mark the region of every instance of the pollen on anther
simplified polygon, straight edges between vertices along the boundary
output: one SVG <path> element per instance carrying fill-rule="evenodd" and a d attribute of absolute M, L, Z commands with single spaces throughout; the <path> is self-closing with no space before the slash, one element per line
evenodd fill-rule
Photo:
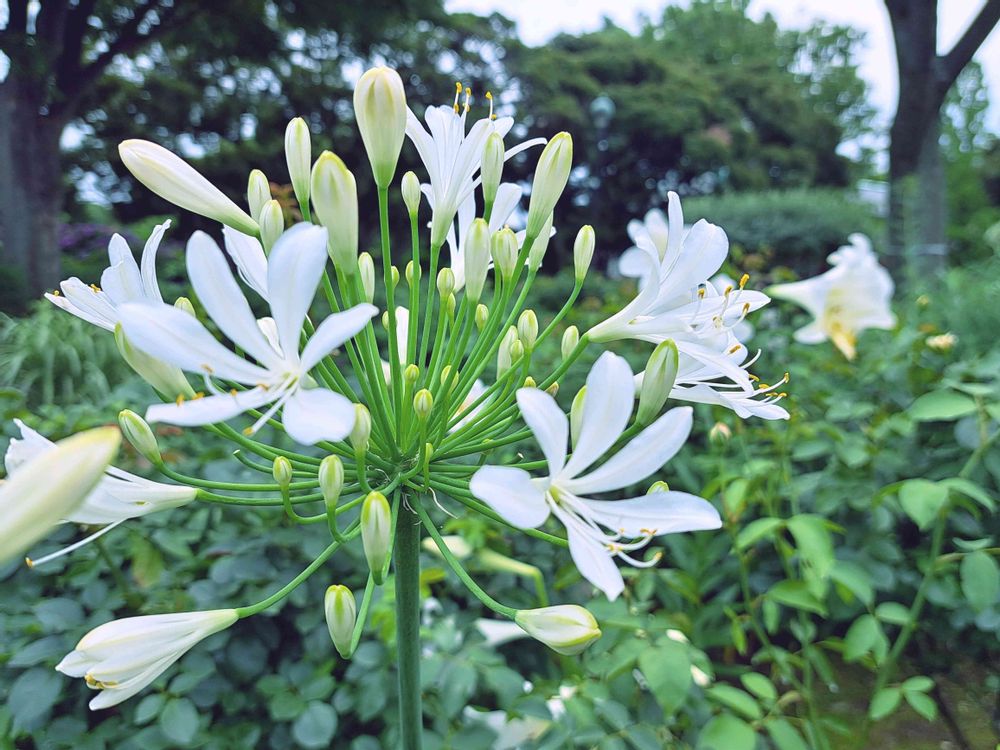
<path fill-rule="evenodd" d="M 238 391 L 234 388 L 232 388 L 231 390 L 230 388 L 229 394 L 235 397 L 238 395 Z"/>
<path fill-rule="evenodd" d="M 253 428 L 251 427 L 247 427 L 242 430 L 244 435 L 249 436 L 253 435 Z"/>
<path fill-rule="evenodd" d="M 202 399 L 205 397 L 205 393 L 200 391 L 196 392 L 192 399 L 193 400 L 197 400 Z"/>
<path fill-rule="evenodd" d="M 739 351 L 742 347 L 742 345 L 738 344 L 731 346 L 727 353 L 732 354 L 733 354 Z"/>
<path fill-rule="evenodd" d="M 59 289 L 55 289 L 51 294 L 53 294 L 51 295 L 57 297 L 61 296 L 61 293 Z"/>
<path fill-rule="evenodd" d="M 748 273 L 744 273 L 740 278 L 739 285 L 740 289 L 743 289 L 750 278 L 750 276 Z"/>
<path fill-rule="evenodd" d="M 91 283 L 89 286 L 94 293 L 98 293 L 102 290 L 95 284 Z"/>
<path fill-rule="evenodd" d="M 700 286 L 697 292 L 697 296 L 700 298 L 704 298 L 706 293 L 706 290 L 704 286 Z"/>
<path fill-rule="evenodd" d="M 185 397 L 183 394 L 179 394 L 175 400 L 175 404 L 180 407 L 185 401 Z"/>

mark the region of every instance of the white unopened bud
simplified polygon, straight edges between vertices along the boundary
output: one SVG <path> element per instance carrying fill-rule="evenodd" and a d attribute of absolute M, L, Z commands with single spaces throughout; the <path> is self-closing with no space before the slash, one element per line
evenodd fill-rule
<path fill-rule="evenodd" d="M 446 298 L 454 292 L 456 284 L 455 275 L 451 268 L 441 268 L 438 274 L 437 281 L 437 289 L 439 294 L 442 298 Z"/>
<path fill-rule="evenodd" d="M 445 297 L 443 301 L 445 311 L 449 319 L 453 321 L 457 304 L 455 295 L 452 293 Z"/>
<path fill-rule="evenodd" d="M 404 382 L 405 382 L 411 385 L 418 380 L 420 371 L 418 366 L 414 364 L 409 364 L 404 368 L 403 373 Z"/>
<path fill-rule="evenodd" d="M 285 229 L 285 222 L 282 208 L 278 200 L 270 200 L 264 205 L 258 218 L 261 243 L 265 250 L 269 252 Z"/>
<path fill-rule="evenodd" d="M 258 216 L 263 207 L 272 197 L 269 183 L 264 173 L 260 169 L 255 169 L 251 171 L 248 182 L 247 196 L 248 206 L 252 217 Z"/>
<path fill-rule="evenodd" d="M 525 349 L 524 345 L 520 339 L 516 339 L 511 345 L 509 351 L 511 363 L 516 362 L 523 357 L 525 353 Z"/>
<path fill-rule="evenodd" d="M 126 409 L 119 412 L 118 421 L 121 432 L 138 453 L 155 465 L 160 465 L 162 461 L 156 438 L 147 422 L 135 412 Z"/>
<path fill-rule="evenodd" d="M 344 481 L 344 468 L 342 460 L 336 455 L 327 455 L 320 463 L 318 471 L 319 487 L 328 508 L 335 509 L 343 489 Z"/>
<path fill-rule="evenodd" d="M 575 447 L 577 443 L 582 429 L 584 406 L 587 388 L 585 384 L 577 393 L 571 405 L 570 416 L 570 429 L 572 445 Z"/>
<path fill-rule="evenodd" d="M 478 304 L 475 313 L 475 323 L 477 330 L 481 332 L 485 326 L 489 316 L 489 308 L 484 304 Z"/>
<path fill-rule="evenodd" d="M 503 138 L 498 132 L 493 132 L 488 137 L 485 144 L 481 165 L 482 187 L 485 206 L 493 206 L 501 179 L 504 164 L 505 150 Z"/>
<path fill-rule="evenodd" d="M 361 536 L 365 555 L 375 583 L 380 585 L 383 581 L 385 565 L 388 558 L 391 535 L 391 510 L 385 495 L 374 490 L 368 494 L 363 502 L 360 517 Z"/>
<path fill-rule="evenodd" d="M 375 278 L 375 271 L 373 257 L 367 252 L 363 252 L 358 257 L 357 262 L 357 266 L 360 276 L 365 300 L 371 304 L 374 298 Z"/>
<path fill-rule="evenodd" d="M 529 309 L 523 311 L 519 316 L 517 325 L 519 338 L 527 349 L 532 349 L 537 339 L 539 327 L 537 317 L 533 310 Z"/>
<path fill-rule="evenodd" d="M 272 473 L 273 477 L 281 489 L 287 490 L 292 480 L 293 470 L 292 466 L 288 458 L 284 456 L 278 456 L 273 460 Z"/>
<path fill-rule="evenodd" d="M 311 152 L 311 139 L 309 129 L 304 119 L 300 117 L 295 117 L 287 124 L 285 135 L 285 151 L 286 161 L 291 182 L 295 196 L 300 205 L 308 205 L 310 190 L 310 169 L 312 161 Z"/>
<path fill-rule="evenodd" d="M 577 346 L 579 341 L 579 330 L 574 324 L 567 328 L 562 337 L 561 344 L 561 355 L 563 359 L 567 359 Z"/>
<path fill-rule="evenodd" d="M 355 422 L 349 436 L 350 441 L 356 452 L 364 453 L 367 449 L 372 429 L 372 420 L 370 412 L 364 404 L 359 403 L 355 405 Z"/>
<path fill-rule="evenodd" d="M 403 200 L 411 217 L 415 217 L 418 212 L 422 194 L 421 192 L 419 180 L 413 171 L 407 171 L 403 176 L 401 183 L 401 192 Z"/>
<path fill-rule="evenodd" d="M 313 168 L 311 177 L 313 206 L 320 223 L 328 229 L 328 250 L 336 268 L 344 275 L 351 275 L 356 267 L 358 252 L 358 203 L 355 177 L 339 157 L 331 152 L 325 150 L 317 160 Z"/>
<path fill-rule="evenodd" d="M 390 267 L 390 273 L 391 281 L 393 288 L 398 287 L 400 278 L 400 273 L 397 267 L 394 265 Z"/>
<path fill-rule="evenodd" d="M 673 340 L 668 339 L 660 343 L 651 354 L 644 372 L 639 397 L 639 403 L 636 416 L 636 423 L 643 426 L 649 424 L 656 418 L 669 396 L 675 381 L 679 364 L 679 353 Z"/>
<path fill-rule="evenodd" d="M 414 412 L 419 420 L 425 420 L 430 414 L 433 407 L 433 396 L 427 388 L 419 390 L 414 396 L 413 403 Z"/>
<path fill-rule="evenodd" d="M 350 589 L 342 585 L 331 585 L 326 592 L 324 602 L 324 612 L 329 632 L 333 643 L 339 654 L 344 658 L 350 658 L 354 630 L 357 620 L 357 610 L 355 598 Z"/>
<path fill-rule="evenodd" d="M 594 252 L 596 240 L 594 231 L 592 226 L 586 225 L 579 230 L 574 243 L 574 266 L 575 278 L 578 283 L 583 281 L 589 269 Z"/>
<path fill-rule="evenodd" d="M 354 92 L 353 101 L 356 119 L 371 165 L 376 184 L 380 188 L 388 187 L 394 175 L 405 135 L 407 111 L 406 97 L 402 81 L 396 71 L 386 67 L 378 67 L 366 71 L 359 80 Z"/>
<path fill-rule="evenodd" d="M 537 271 L 541 266 L 552 234 L 553 214 L 549 214 L 542 227 L 540 232 L 533 242 L 529 252 L 527 264 L 530 271 Z"/>
<path fill-rule="evenodd" d="M 515 616 L 515 622 L 532 637 L 558 653 L 569 656 L 578 655 L 602 635 L 595 617 L 586 609 L 576 605 L 559 605 L 543 608 L 518 611 Z"/>
<path fill-rule="evenodd" d="M 526 232 L 527 237 L 532 238 L 539 235 L 546 220 L 552 212 L 567 183 L 572 164 L 572 138 L 569 133 L 561 132 L 554 136 L 548 143 L 540 156 L 534 176 L 530 198 Z"/>
<path fill-rule="evenodd" d="M 669 485 L 664 481 L 660 480 L 653 483 L 647 490 L 647 494 L 652 494 L 670 492 Z"/>
<path fill-rule="evenodd" d="M 495 267 L 500 273 L 504 281 L 512 278 L 516 265 L 518 250 L 516 235 L 509 227 L 505 227 L 494 234 L 491 240 L 491 253 Z"/>
<path fill-rule="evenodd" d="M 249 235 L 257 235 L 258 223 L 184 160 L 159 145 L 144 140 L 132 139 L 119 144 L 119 153 L 125 166 L 137 180 L 153 192 L 173 204 L 197 214 L 213 219 Z"/>
<path fill-rule="evenodd" d="M 488 273 L 491 251 L 491 240 L 489 227 L 486 221 L 481 218 L 476 218 L 472 223 L 464 240 L 463 252 L 464 256 L 465 282 L 466 294 L 471 302 L 476 302 L 480 299 Z"/>
<path fill-rule="evenodd" d="M 182 296 L 176 299 L 173 306 L 187 313 L 193 317 L 197 317 L 194 307 L 189 298 Z"/>

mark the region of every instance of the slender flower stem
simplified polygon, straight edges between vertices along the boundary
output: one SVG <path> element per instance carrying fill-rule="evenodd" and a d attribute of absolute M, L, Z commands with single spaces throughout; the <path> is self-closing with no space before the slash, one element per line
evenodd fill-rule
<path fill-rule="evenodd" d="M 393 405 L 396 416 L 396 434 L 399 435 L 402 404 L 402 382 L 400 362 L 396 355 L 398 335 L 395 311 L 395 285 L 393 281 L 388 216 L 388 188 L 379 188 L 378 192 L 383 276 L 387 299 L 388 323 L 388 343 Z"/>
<path fill-rule="evenodd" d="M 399 690 L 400 746 L 403 750 L 421 750 L 423 722 L 420 677 L 420 621 L 419 560 L 420 524 L 414 513 L 402 506 L 397 515 L 394 553 L 397 647 Z M 415 497 L 409 500 L 419 508 Z"/>

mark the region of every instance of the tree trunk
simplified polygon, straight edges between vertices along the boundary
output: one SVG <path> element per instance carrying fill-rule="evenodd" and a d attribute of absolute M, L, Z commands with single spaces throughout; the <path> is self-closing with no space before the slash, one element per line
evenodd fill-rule
<path fill-rule="evenodd" d="M 929 123 L 923 136 L 917 170 L 918 210 L 915 215 L 918 235 L 913 246 L 913 271 L 922 276 L 936 276 L 946 268 L 948 250 L 946 229 L 947 225 L 947 192 L 944 162 L 940 144 L 940 117 L 933 117 Z"/>
<path fill-rule="evenodd" d="M 17 310 L 25 301 L 55 287 L 61 278 L 61 260 L 57 231 L 63 195 L 59 148 L 62 126 L 41 111 L 41 89 L 34 80 L 11 71 L 0 87 L 0 263 L 0 307 Z"/>

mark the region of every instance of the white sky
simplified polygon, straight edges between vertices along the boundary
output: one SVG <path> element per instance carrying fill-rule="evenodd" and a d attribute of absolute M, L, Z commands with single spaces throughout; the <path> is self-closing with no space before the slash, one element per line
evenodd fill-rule
<path fill-rule="evenodd" d="M 751 0 L 750 15 L 757 19 L 770 12 L 782 28 L 803 28 L 820 19 L 834 23 L 851 25 L 866 33 L 866 44 L 859 57 L 861 74 L 871 85 L 872 102 L 881 112 L 881 125 L 887 125 L 894 109 L 897 86 L 893 42 L 887 13 L 881 0 Z M 445 4 L 448 11 L 469 11 L 482 14 L 497 11 L 516 21 L 521 39 L 534 47 L 544 43 L 560 32 L 577 33 L 601 28 L 605 15 L 618 25 L 633 31 L 639 27 L 642 13 L 656 19 L 666 5 L 688 5 L 685 0 L 446 0 Z M 939 51 L 948 50 L 982 6 L 985 0 L 939 0 Z M 995 132 L 1000 131 L 1000 31 L 995 29 L 974 58 L 983 65 L 991 100 L 989 126 Z"/>

